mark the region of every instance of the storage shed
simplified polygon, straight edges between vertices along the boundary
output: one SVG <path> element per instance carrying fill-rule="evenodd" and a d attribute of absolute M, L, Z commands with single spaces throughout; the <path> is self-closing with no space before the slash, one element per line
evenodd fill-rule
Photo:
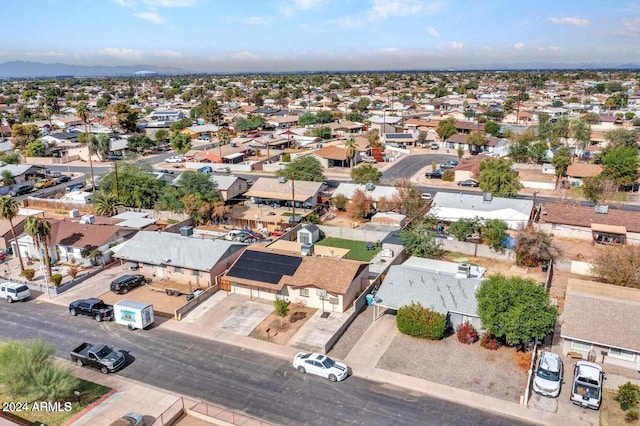
<path fill-rule="evenodd" d="M 304 244 L 312 244 L 319 240 L 319 236 L 320 231 L 318 227 L 313 224 L 309 224 L 304 227 L 297 232 L 297 242 Z"/>

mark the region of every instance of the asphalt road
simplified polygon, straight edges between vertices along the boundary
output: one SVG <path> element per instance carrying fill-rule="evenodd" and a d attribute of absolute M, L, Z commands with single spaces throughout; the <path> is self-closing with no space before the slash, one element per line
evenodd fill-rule
<path fill-rule="evenodd" d="M 381 180 L 381 184 L 389 185 L 398 179 L 409 179 L 417 173 L 422 168 L 430 165 L 435 162 L 438 165 L 449 160 L 456 160 L 458 159 L 457 155 L 449 155 L 441 153 L 436 154 L 414 154 L 403 157 L 399 162 L 395 163 L 384 172 Z"/>
<path fill-rule="evenodd" d="M 131 332 L 116 323 L 98 323 L 88 318 L 70 316 L 65 308 L 51 304 L 28 301 L 24 303 L 0 304 L 1 327 L 0 338 L 22 340 L 40 337 L 55 346 L 58 356 L 68 359 L 70 350 L 85 341 L 108 344 L 127 353 L 128 365 L 117 374 L 158 387 L 237 410 L 272 423 L 287 425 L 336 425 L 340 424 L 373 425 L 512 425 L 525 424 L 503 417 L 352 376 L 337 384 L 318 377 L 298 374 L 287 361 L 213 341 L 156 328 Z"/>

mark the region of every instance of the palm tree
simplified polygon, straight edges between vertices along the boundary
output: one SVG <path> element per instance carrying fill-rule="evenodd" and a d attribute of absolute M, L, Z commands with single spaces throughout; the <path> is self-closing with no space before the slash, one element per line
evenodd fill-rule
<path fill-rule="evenodd" d="M 346 141 L 344 145 L 344 146 L 346 150 L 346 155 L 349 160 L 350 166 L 352 168 L 354 164 L 353 164 L 356 156 L 358 152 L 358 147 L 353 137 L 349 137 Z"/>
<path fill-rule="evenodd" d="M 88 129 L 88 123 L 90 115 L 87 105 L 83 101 L 77 105 L 76 110 L 79 117 L 84 123 L 85 133 L 87 136 L 87 143 L 89 155 L 90 168 L 91 176 L 91 186 L 95 191 L 95 181 L 92 159 L 91 135 Z"/>
<path fill-rule="evenodd" d="M 117 195 L 114 193 L 106 193 L 101 191 L 96 194 L 93 199 L 93 204 L 95 213 L 102 216 L 106 216 L 110 217 L 115 215 L 119 213 L 120 209 L 123 205 L 119 200 Z"/>
<path fill-rule="evenodd" d="M 16 254 L 19 260 L 21 271 L 22 274 L 25 270 L 23 261 L 21 256 L 20 251 L 19 245 L 17 241 L 15 230 L 13 223 L 13 219 L 18 215 L 19 205 L 15 199 L 8 195 L 0 197 L 0 218 L 5 219 L 9 221 L 12 233 L 13 239 L 15 242 L 16 250 Z"/>
<path fill-rule="evenodd" d="M 45 220 L 35 216 L 28 216 L 25 221 L 25 232 L 32 237 L 37 248 L 43 250 L 43 261 L 46 266 L 46 270 L 48 282 L 52 283 L 51 278 L 52 274 L 48 243 L 51 232 L 51 223 Z"/>
<path fill-rule="evenodd" d="M 220 160 L 223 161 L 222 156 L 222 152 L 221 148 L 223 144 L 225 145 L 229 143 L 230 141 L 230 137 L 227 131 L 223 129 L 223 131 L 219 130 L 217 134 L 218 135 L 218 139 L 219 151 Z"/>

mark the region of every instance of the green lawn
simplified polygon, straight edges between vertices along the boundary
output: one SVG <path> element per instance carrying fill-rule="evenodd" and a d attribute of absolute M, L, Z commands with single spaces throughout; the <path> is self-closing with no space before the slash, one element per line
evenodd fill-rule
<path fill-rule="evenodd" d="M 4 412 L 5 415 L 14 416 L 27 421 L 34 425 L 58 426 L 61 425 L 108 392 L 110 388 L 91 382 L 79 379 L 78 391 L 80 391 L 80 405 L 78 404 L 76 396 L 72 395 L 64 400 L 60 401 L 59 409 L 48 411 L 44 406 L 42 411 L 33 410 L 35 401 L 28 401 L 27 410 L 18 412 Z M 24 398 L 10 397 L 0 392 L 0 402 L 15 402 L 19 401 L 24 404 Z M 71 403 L 66 405 L 71 409 L 66 412 L 65 403 Z M 36 402 L 50 402 L 45 400 Z"/>
<path fill-rule="evenodd" d="M 374 250 L 367 250 L 367 243 L 362 241 L 349 240 L 337 238 L 329 237 L 316 242 L 317 245 L 348 249 L 349 251 L 344 258 L 347 259 L 363 261 L 367 262 L 371 261 L 380 250 L 380 248 L 376 246 Z"/>
<path fill-rule="evenodd" d="M 625 192 L 614 192 L 611 196 L 610 201 L 617 202 L 626 202 L 628 198 L 628 194 Z M 571 187 L 570 193 L 573 198 L 584 198 L 582 187 Z M 608 200 L 604 200 L 606 201 L 602 201 L 602 204 L 606 204 Z"/>

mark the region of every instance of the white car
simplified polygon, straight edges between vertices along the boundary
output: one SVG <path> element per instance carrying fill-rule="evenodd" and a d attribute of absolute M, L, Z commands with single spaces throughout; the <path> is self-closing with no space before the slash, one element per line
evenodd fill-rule
<path fill-rule="evenodd" d="M 186 161 L 185 157 L 179 156 L 173 156 L 164 160 L 165 163 L 181 163 Z"/>
<path fill-rule="evenodd" d="M 432 199 L 432 195 L 429 193 L 422 193 L 421 195 L 421 199 L 426 200 L 430 200 Z"/>
<path fill-rule="evenodd" d="M 546 396 L 554 398 L 559 395 L 563 376 L 563 366 L 559 355 L 551 352 L 543 352 L 539 358 L 536 366 L 533 384 L 533 390 L 537 393 Z"/>
<path fill-rule="evenodd" d="M 335 361 L 325 355 L 317 353 L 310 353 L 298 352 L 293 359 L 293 367 L 297 369 L 301 374 L 307 373 L 317 375 L 328 379 L 333 382 L 344 380 L 349 374 L 348 366 L 343 363 Z"/>

